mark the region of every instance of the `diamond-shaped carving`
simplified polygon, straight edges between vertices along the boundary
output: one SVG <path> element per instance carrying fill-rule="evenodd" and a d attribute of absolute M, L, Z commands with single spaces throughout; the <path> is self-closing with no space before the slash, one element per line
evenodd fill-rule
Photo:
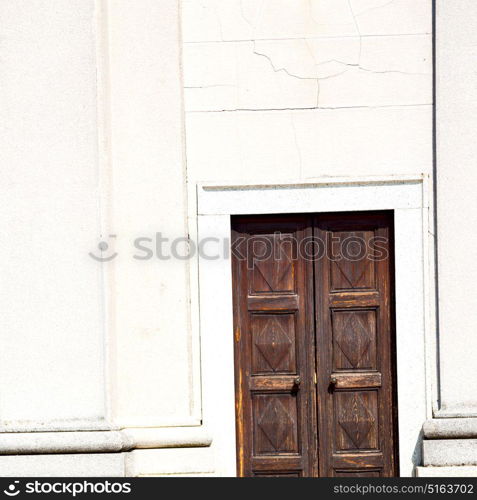
<path fill-rule="evenodd" d="M 374 264 L 369 252 L 370 248 L 370 244 L 369 239 L 373 233 L 368 231 L 362 232 L 348 231 L 350 232 L 335 232 L 331 241 L 332 269 L 332 283 L 334 289 L 341 289 L 374 288 Z"/>
<path fill-rule="evenodd" d="M 294 430 L 294 423 L 288 412 L 281 402 L 277 399 L 272 399 L 267 405 L 263 413 L 258 422 L 259 426 L 273 447 L 276 451 L 280 450 L 287 436 L 292 435 Z"/>
<path fill-rule="evenodd" d="M 293 289 L 293 270 L 292 261 L 288 253 L 289 249 L 289 245 L 285 245 L 281 240 L 280 235 L 265 239 L 270 245 L 266 245 L 264 237 L 260 240 L 254 240 L 252 249 L 257 256 L 253 261 L 254 269 L 254 291 L 269 292 L 289 291 Z"/>
<path fill-rule="evenodd" d="M 338 269 L 349 284 L 351 288 L 356 288 L 360 283 L 369 266 L 371 261 L 367 259 L 363 259 L 357 262 L 355 261 L 351 262 L 344 260 L 336 260 L 335 264 Z"/>
<path fill-rule="evenodd" d="M 340 327 L 336 329 L 335 340 L 341 350 L 353 368 L 357 368 L 360 361 L 368 349 L 372 340 L 371 334 L 365 327 L 356 313 L 349 313 L 346 321 Z"/>
<path fill-rule="evenodd" d="M 265 326 L 261 331 L 255 343 L 259 351 L 267 363 L 273 371 L 277 370 L 282 360 L 289 352 L 292 342 L 275 317 L 267 322 Z"/>
<path fill-rule="evenodd" d="M 348 401 L 347 403 L 340 413 L 338 421 L 340 425 L 354 445 L 358 450 L 361 446 L 374 424 L 375 419 L 368 410 L 359 394 L 355 393 Z"/>
<path fill-rule="evenodd" d="M 255 261 L 255 269 L 257 269 L 268 287 L 270 292 L 279 291 L 283 289 L 282 283 L 288 276 L 291 266 L 291 262 L 286 259 L 282 261 L 276 260 L 271 264 L 270 264 L 259 261 Z"/>

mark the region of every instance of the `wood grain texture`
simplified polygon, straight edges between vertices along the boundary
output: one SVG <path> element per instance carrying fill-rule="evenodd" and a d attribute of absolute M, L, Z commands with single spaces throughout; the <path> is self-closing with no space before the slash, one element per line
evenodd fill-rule
<path fill-rule="evenodd" d="M 300 243 L 306 236 L 311 237 L 312 231 L 308 216 L 267 216 L 269 217 L 233 218 L 233 243 L 240 238 L 246 239 L 243 245 L 247 259 L 233 259 L 234 307 L 235 332 L 239 332 L 235 342 L 238 469 L 239 476 L 312 476 L 317 474 L 315 405 L 313 392 L 314 339 L 312 262 L 299 258 L 297 250 Z"/>
<path fill-rule="evenodd" d="M 336 476 L 341 477 L 384 477 L 397 475 L 397 451 L 393 299 L 392 214 L 369 212 L 348 214 L 253 216 L 231 218 L 233 243 L 241 241 L 243 259 L 232 258 L 234 310 L 237 435 L 237 471 L 239 476 L 282 477 Z M 298 251 L 301 244 L 312 236 L 321 239 L 328 252 L 327 257 L 307 259 Z M 376 250 L 385 258 L 376 259 Z M 377 237 L 380 242 L 377 250 L 374 243 Z"/>
<path fill-rule="evenodd" d="M 397 475 L 395 405 L 393 373 L 394 354 L 392 307 L 392 218 L 390 214 L 356 213 L 319 215 L 314 218 L 314 235 L 326 244 L 332 259 L 324 258 L 315 261 L 315 305 L 318 378 L 317 392 L 318 398 L 320 476 L 333 476 L 342 474 L 345 467 L 347 476 L 363 476 L 363 469 L 373 468 L 373 474 L 385 477 Z M 374 241 L 379 241 L 380 259 L 376 258 Z"/>

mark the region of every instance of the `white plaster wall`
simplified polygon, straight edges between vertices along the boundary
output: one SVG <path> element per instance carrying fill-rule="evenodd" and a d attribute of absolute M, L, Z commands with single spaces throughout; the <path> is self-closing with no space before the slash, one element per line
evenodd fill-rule
<path fill-rule="evenodd" d="M 187 211 L 184 159 L 179 1 L 75 0 L 0 1 L 1 29 L 2 143 L 0 149 L 3 176 L 0 217 L 5 236 L 0 245 L 2 261 L 0 379 L 0 429 L 15 430 L 42 429 L 46 430 L 104 428 L 109 426 L 140 427 L 199 425 L 201 420 L 198 351 L 198 335 L 192 338 L 189 314 L 189 263 L 175 259 L 140 261 L 132 257 L 139 253 L 132 244 L 137 237 L 154 237 L 157 231 L 171 239 L 187 236 Z M 99 263 L 88 256 L 102 239 L 111 246 L 102 256 L 119 253 L 112 262 Z"/>
<path fill-rule="evenodd" d="M 111 355 L 112 405 L 115 422 L 122 427 L 147 426 L 199 425 L 201 419 L 198 357 L 198 337 L 192 338 L 189 314 L 189 262 L 177 259 L 157 260 L 154 245 L 147 243 L 155 255 L 149 260 L 137 260 L 132 256 L 144 253 L 134 249 L 133 242 L 136 237 L 154 238 L 157 231 L 171 240 L 187 236 L 185 176 L 183 150 L 182 86 L 180 64 L 179 2 L 175 0 L 142 0 L 133 4 L 128 0 L 116 0 L 108 3 L 103 25 L 109 35 L 109 67 L 111 155 L 108 173 L 111 234 L 116 234 L 115 249 L 119 254 L 109 268 L 111 296 Z"/>
<path fill-rule="evenodd" d="M 1 110 L 0 159 L 2 178 L 0 185 L 0 225 L 2 232 L 0 247 L 1 274 L 0 297 L 0 430 L 47 428 L 86 428 L 100 426 L 105 414 L 103 364 L 101 268 L 88 255 L 100 233 L 97 125 L 94 2 L 86 0 L 1 0 L 0 5 L 0 64 Z"/>
<path fill-rule="evenodd" d="M 197 211 L 196 189 L 198 183 L 249 184 L 297 183 L 327 177 L 345 177 L 432 174 L 432 1 L 423 0 L 182 0 L 184 87 L 186 122 L 186 141 L 190 228 L 193 236 Z M 208 371 L 204 368 L 204 421 L 210 425 L 214 441 L 212 446 L 225 474 L 233 473 L 233 437 L 214 422 L 214 415 L 220 415 L 224 429 L 228 411 L 219 400 L 215 401 Z M 403 449 L 412 450 L 400 457 L 404 474 L 412 474 L 412 462 L 419 463 L 419 429 L 426 416 L 426 401 L 420 401 L 420 419 L 412 421 L 411 401 L 400 397 Z M 208 279 L 201 274 L 201 293 L 212 295 Z M 229 191 L 215 215 L 235 199 Z M 424 376 L 413 382 L 423 395 L 426 391 Z M 202 331 L 203 360 L 207 360 L 206 332 Z M 207 312 L 206 300 L 201 299 L 202 323 Z M 230 377 L 224 377 L 219 387 L 230 387 Z M 214 262 L 207 267 L 214 274 L 221 264 Z M 223 343 L 223 353 L 230 349 L 223 340 L 214 339 Z M 423 352 L 420 362 L 423 372 L 425 362 Z M 400 252 L 409 243 L 400 241 Z M 420 329 L 423 317 L 413 325 Z M 406 370 L 402 374 L 404 380 L 412 371 Z M 405 366 L 407 356 L 403 353 L 401 363 Z M 399 318 L 401 327 L 408 318 Z M 244 213 L 251 208 L 244 203 Z M 281 209 L 272 203 L 275 212 Z M 266 208 L 268 198 L 263 194 Z"/>
<path fill-rule="evenodd" d="M 432 3 L 427 0 L 364 1 L 349 0 L 273 0 L 183 0 L 183 13 L 185 107 L 187 114 L 187 160 L 189 181 L 277 181 L 281 179 L 308 179 L 320 176 L 404 174 L 432 171 L 431 127 L 432 79 Z"/>
<path fill-rule="evenodd" d="M 436 7 L 437 24 L 436 28 L 437 148 L 437 195 L 440 349 L 440 410 L 437 415 L 477 415 L 477 391 L 474 382 L 477 378 L 477 365 L 475 358 L 477 347 L 476 325 L 477 317 L 475 285 L 477 278 L 477 204 L 476 199 L 477 177 L 476 171 L 477 143 L 475 139 L 475 131 L 477 127 L 477 68 L 474 63 L 477 56 L 477 4 L 471 0 L 438 0 Z"/>
<path fill-rule="evenodd" d="M 198 262 L 132 259 L 134 237 L 153 237 L 158 230 L 170 238 L 197 235 L 196 183 L 202 181 L 243 183 L 296 181 L 328 176 L 343 176 L 430 173 L 432 164 L 431 117 L 431 2 L 426 0 L 219 0 L 67 0 L 3 0 L 0 4 L 2 39 L 0 47 L 3 122 L 1 219 L 9 238 L 1 242 L 2 270 L 0 376 L 0 420 L 10 428 L 82 429 L 101 426 L 105 414 L 120 427 L 200 425 L 202 419 L 199 356 Z M 131 474 L 208 474 L 234 471 L 228 447 L 235 437 L 219 434 L 221 412 L 229 415 L 233 407 L 220 408 L 204 397 L 204 421 L 215 440 L 211 448 L 196 450 L 144 450 L 132 452 L 128 467 Z M 113 233 L 117 237 L 109 241 L 119 257 L 102 265 L 87 257 L 101 235 L 104 240 Z M 185 96 L 187 172 L 185 168 L 182 90 Z M 181 48 L 179 3 L 182 7 L 183 44 Z M 181 80 L 181 49 L 184 73 Z"/>

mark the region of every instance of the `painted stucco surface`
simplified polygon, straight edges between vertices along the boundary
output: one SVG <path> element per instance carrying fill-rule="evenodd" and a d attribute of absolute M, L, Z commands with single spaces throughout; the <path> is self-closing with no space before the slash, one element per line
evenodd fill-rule
<path fill-rule="evenodd" d="M 189 179 L 200 180 L 254 181 L 290 179 L 307 179 L 320 176 L 399 174 L 430 171 L 432 163 L 431 130 L 431 111 L 432 95 L 431 6 L 429 1 L 292 1 L 242 1 L 184 0 L 183 5 L 184 74 L 185 109 L 187 116 L 187 154 Z"/>
<path fill-rule="evenodd" d="M 0 244 L 2 267 L 0 338 L 0 430 L 115 430 L 113 451 L 109 434 L 94 443 L 108 455 L 80 455 L 77 462 L 48 459 L 53 471 L 74 470 L 85 474 L 93 468 L 107 475 L 221 474 L 226 437 L 208 416 L 207 393 L 215 382 L 200 368 L 200 279 L 197 260 L 135 260 L 132 244 L 137 237 L 153 238 L 158 231 L 170 239 L 197 236 L 197 183 L 296 183 L 332 177 L 429 175 L 432 183 L 432 1 L 420 0 L 130 0 L 3 0 L 0 5 L 2 20 L 0 48 L 3 126 L 0 148 L 3 174 L 0 219 L 7 235 Z M 427 395 L 434 408 L 453 414 L 475 410 L 475 394 L 461 381 L 475 379 L 472 284 L 475 280 L 473 169 L 474 143 L 472 139 L 475 69 L 465 62 L 475 56 L 473 23 L 477 17 L 473 3 L 442 0 L 438 5 L 438 163 L 441 397 L 429 372 Z M 47 451 L 24 435 L 22 458 L 0 457 L 2 471 L 45 474 L 45 467 L 27 450 Z M 102 264 L 88 256 L 104 240 L 118 256 Z M 470 243 L 454 248 L 463 228 L 463 212 Z M 0 451 L 12 443 L 0 438 Z"/>
<path fill-rule="evenodd" d="M 99 164 L 98 159 L 96 68 L 96 49 L 93 29 L 94 1 L 35 0 L 28 2 L 7 1 L 0 2 L 1 32 L 0 56 L 1 64 L 1 103 L 2 125 L 0 152 L 2 175 L 0 203 L 0 223 L 3 235 L 0 245 L 1 272 L 0 383 L 0 429 L 71 428 L 90 428 L 100 425 L 105 416 L 103 357 L 104 335 L 101 270 L 88 256 L 89 249 L 95 245 L 100 226 L 98 203 Z"/>
<path fill-rule="evenodd" d="M 477 277 L 477 225 L 476 170 L 477 144 L 475 140 L 477 91 L 476 86 L 477 70 L 474 64 L 468 64 L 477 57 L 477 35 L 475 29 L 477 6 L 473 1 L 441 1 L 437 2 L 436 84 L 437 130 L 437 193 L 439 297 L 439 322 L 441 390 L 440 395 L 441 413 L 448 416 L 469 415 L 477 416 L 477 390 L 473 381 L 477 380 L 477 364 L 475 360 L 477 341 L 475 330 L 477 319 L 475 284 Z"/>

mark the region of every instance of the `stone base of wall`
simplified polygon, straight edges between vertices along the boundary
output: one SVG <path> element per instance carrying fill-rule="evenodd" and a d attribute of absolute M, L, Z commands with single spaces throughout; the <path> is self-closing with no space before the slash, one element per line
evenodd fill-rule
<path fill-rule="evenodd" d="M 95 453 L 93 454 L 65 454 L 43 455 L 32 455 L 0 456 L 0 476 L 5 477 L 125 477 L 125 463 L 123 453 Z"/>
<path fill-rule="evenodd" d="M 416 472 L 417 477 L 477 477 L 477 418 L 435 418 L 425 422 L 423 426 L 423 439 L 422 448 L 423 466 L 417 467 Z"/>
<path fill-rule="evenodd" d="M 416 467 L 416 476 L 419 477 L 477 477 L 477 466 L 473 466 L 437 467 L 428 466 L 426 467 Z"/>
<path fill-rule="evenodd" d="M 217 475 L 211 448 L 170 448 L 162 449 L 134 450 L 130 452 L 114 453 L 41 454 L 33 455 L 6 455 L 0 456 L 0 477 L 112 477 L 167 476 L 208 476 Z"/>

